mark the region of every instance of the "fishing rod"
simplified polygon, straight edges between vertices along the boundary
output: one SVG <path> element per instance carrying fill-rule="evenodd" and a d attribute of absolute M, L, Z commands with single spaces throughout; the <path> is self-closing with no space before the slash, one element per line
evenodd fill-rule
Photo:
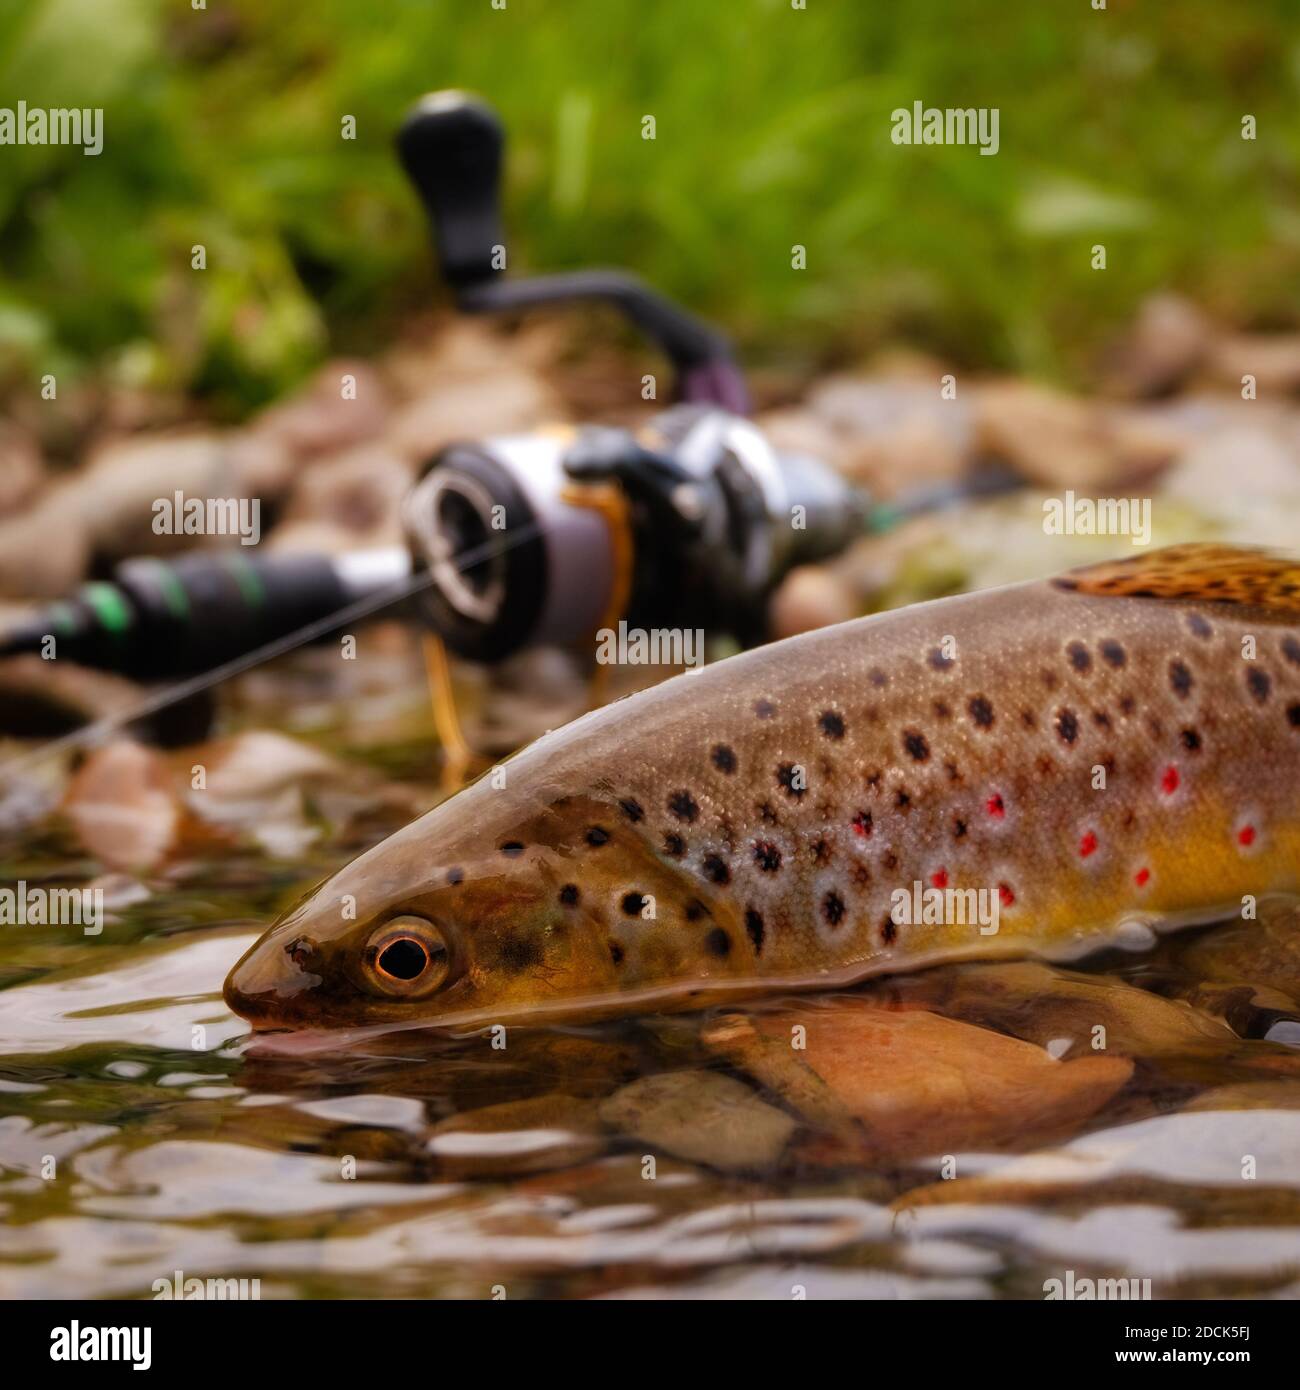
<path fill-rule="evenodd" d="M 156 713 L 303 646 L 323 638 L 356 621 L 371 618 L 418 595 L 434 581 L 428 571 L 410 574 L 389 585 L 361 595 L 351 602 L 224 661 L 189 678 L 171 682 L 128 708 L 88 723 L 0 765 L 0 775 L 17 772 L 64 751 L 94 745 L 121 728 L 136 724 Z M 462 559 L 466 565 L 474 565 L 482 557 L 470 551 Z M 522 534 L 512 539 L 514 544 L 524 544 L 530 537 Z M 106 606 L 102 596 L 92 608 Z"/>
<path fill-rule="evenodd" d="M 335 556 L 204 550 L 173 561 L 137 558 L 0 634 L 0 656 L 33 651 L 151 681 L 191 678 L 154 697 L 153 710 L 338 627 L 356 613 L 376 614 L 406 603 L 447 648 L 464 658 L 493 664 L 532 646 L 578 644 L 604 626 L 708 630 L 751 646 L 766 639 L 769 596 L 794 566 L 831 559 L 864 533 L 880 533 L 906 517 L 1015 485 L 1005 474 L 919 490 L 887 504 L 877 503 L 818 458 L 777 450 L 746 415 L 745 382 L 725 336 L 624 272 L 600 270 L 512 279 L 501 272 L 500 178 L 505 134 L 490 107 L 461 93 L 437 93 L 414 106 L 397 134 L 397 153 L 428 213 L 439 269 L 464 313 L 505 313 L 575 301 L 608 301 L 665 354 L 673 367 L 675 405 L 638 429 L 568 426 L 450 446 L 427 461 L 402 507 L 405 545 Z"/>

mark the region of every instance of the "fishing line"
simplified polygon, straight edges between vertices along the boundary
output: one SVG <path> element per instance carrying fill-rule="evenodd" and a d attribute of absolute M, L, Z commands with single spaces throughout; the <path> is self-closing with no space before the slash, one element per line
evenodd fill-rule
<path fill-rule="evenodd" d="M 64 751 L 95 744 L 122 728 L 289 652 L 355 620 L 362 619 L 425 590 L 435 582 L 433 574 L 426 569 L 381 592 L 367 596 L 260 647 L 198 675 L 169 685 L 128 709 L 94 720 L 0 765 L 0 776 L 20 772 Z M 468 570 L 482 560 L 497 556 L 543 533 L 544 528 L 536 522 L 520 528 L 508 538 L 495 539 L 455 558 L 456 569 Z"/>

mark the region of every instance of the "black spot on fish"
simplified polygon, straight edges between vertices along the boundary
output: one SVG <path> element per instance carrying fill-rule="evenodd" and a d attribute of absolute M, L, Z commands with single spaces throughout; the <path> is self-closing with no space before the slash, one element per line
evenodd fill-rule
<path fill-rule="evenodd" d="M 1099 644 L 1098 649 L 1104 661 L 1111 667 L 1115 669 L 1122 669 L 1126 664 L 1127 658 L 1125 650 L 1121 643 L 1114 639 L 1104 639 Z"/>
<path fill-rule="evenodd" d="M 1045 669 L 1040 672 L 1040 678 L 1046 690 L 1051 691 L 1055 690 L 1059 684 L 1059 678 L 1054 670 Z"/>
<path fill-rule="evenodd" d="M 507 841 L 500 846 L 501 852 L 508 857 L 517 857 L 523 853 L 525 848 L 522 842 L 516 841 Z"/>
<path fill-rule="evenodd" d="M 1184 699 L 1188 697 L 1194 684 L 1191 672 L 1183 662 L 1175 659 L 1169 663 L 1169 672 L 1171 687 L 1178 696 Z"/>
<path fill-rule="evenodd" d="M 632 823 L 640 822 L 644 817 L 644 809 L 636 799 L 629 798 L 619 801 L 620 808 Z"/>
<path fill-rule="evenodd" d="M 723 744 L 716 744 L 711 751 L 711 759 L 715 767 L 720 771 L 729 775 L 735 772 L 737 767 L 737 758 L 732 748 Z"/>
<path fill-rule="evenodd" d="M 680 790 L 673 793 L 668 799 L 668 809 L 675 817 L 688 823 L 692 823 L 697 819 L 699 812 L 699 806 L 688 790 Z"/>
<path fill-rule="evenodd" d="M 911 798 L 909 793 L 904 788 L 900 788 L 895 795 L 895 804 L 898 809 L 902 811 L 907 811 L 911 805 Z"/>
<path fill-rule="evenodd" d="M 465 875 L 463 867 L 453 867 L 447 871 L 446 878 L 447 883 L 452 886 L 457 886 L 464 882 Z"/>
<path fill-rule="evenodd" d="M 863 838 L 867 838 L 871 836 L 873 829 L 873 818 L 869 811 L 862 810 L 855 815 L 852 822 L 852 826 L 856 834 Z"/>
<path fill-rule="evenodd" d="M 941 671 L 947 670 L 955 664 L 954 659 L 949 657 L 943 652 L 942 648 L 936 647 L 930 651 L 928 660 L 931 667 L 936 670 Z"/>
<path fill-rule="evenodd" d="M 874 668 L 868 672 L 868 679 L 871 685 L 876 688 L 884 688 L 888 683 L 888 678 L 885 672 L 879 668 Z"/>
<path fill-rule="evenodd" d="M 757 717 L 761 719 L 770 719 L 777 713 L 777 706 L 771 701 L 767 699 L 759 699 L 754 704 L 753 708 Z"/>
<path fill-rule="evenodd" d="M 824 735 L 833 740 L 839 740 L 843 738 L 845 733 L 845 724 L 841 715 L 833 710 L 822 711 L 819 717 L 819 724 Z"/>
<path fill-rule="evenodd" d="M 1132 715 L 1136 708 L 1136 703 L 1134 699 L 1131 695 L 1125 694 L 1119 699 L 1119 706 L 1121 713 L 1127 717 Z"/>
<path fill-rule="evenodd" d="M 621 964 L 625 957 L 625 952 L 623 947 L 618 943 L 614 941 L 609 941 L 609 950 L 612 962 L 616 966 Z"/>
<path fill-rule="evenodd" d="M 829 843 L 825 838 L 820 838 L 812 845 L 812 852 L 814 863 L 822 867 L 829 862 L 831 855 Z"/>
<path fill-rule="evenodd" d="M 1058 711 L 1055 723 L 1057 731 L 1061 739 L 1068 744 L 1073 744 L 1078 736 L 1078 723 L 1076 715 L 1070 709 L 1066 708 Z"/>
<path fill-rule="evenodd" d="M 702 867 L 705 874 L 715 884 L 724 885 L 729 883 L 731 877 L 729 868 L 725 861 L 718 855 L 712 854 L 704 858 Z"/>
<path fill-rule="evenodd" d="M 765 935 L 765 928 L 762 916 L 752 908 L 747 908 L 745 915 L 745 928 L 757 955 L 762 953 Z"/>
<path fill-rule="evenodd" d="M 759 841 L 754 843 L 754 860 L 762 872 L 776 872 L 780 868 L 782 860 L 779 848 L 770 842 L 766 841 Z"/>
<path fill-rule="evenodd" d="M 923 734 L 915 730 L 903 730 L 903 745 L 908 754 L 916 761 L 926 761 L 930 755 L 929 745 Z"/>
<path fill-rule="evenodd" d="M 621 899 L 621 909 L 624 914 L 631 916 L 640 916 L 646 904 L 646 898 L 640 892 L 629 892 Z"/>
<path fill-rule="evenodd" d="M 1300 665 L 1300 642 L 1293 636 L 1288 635 L 1282 640 L 1281 647 L 1284 656 L 1292 665 Z"/>
<path fill-rule="evenodd" d="M 609 831 L 600 826 L 592 826 L 587 831 L 585 837 L 587 844 L 593 847 L 599 847 L 608 843 L 610 839 Z"/>
<path fill-rule="evenodd" d="M 1189 727 L 1183 729 L 1180 735 L 1181 741 L 1185 749 L 1190 752 L 1198 751 L 1202 745 L 1202 740 L 1198 731 L 1194 728 Z"/>
<path fill-rule="evenodd" d="M 881 940 L 884 945 L 891 945 L 896 939 L 898 934 L 897 930 L 897 926 L 890 915 L 886 914 L 881 927 Z"/>
<path fill-rule="evenodd" d="M 731 949 L 731 941 L 726 931 L 718 926 L 709 931 L 704 940 L 705 947 L 711 954 L 721 957 L 727 956 Z"/>
<path fill-rule="evenodd" d="M 779 823 L 779 818 L 777 812 L 770 802 L 765 801 L 758 808 L 759 813 L 761 818 L 766 824 L 775 825 Z"/>
<path fill-rule="evenodd" d="M 698 899 L 692 899 L 685 905 L 684 914 L 688 922 L 697 922 L 706 916 L 711 915 L 707 907 Z"/>
<path fill-rule="evenodd" d="M 951 708 L 944 700 L 935 700 L 932 705 L 933 711 L 937 718 L 942 719 L 947 719 L 951 717 Z"/>
<path fill-rule="evenodd" d="M 1201 639 L 1207 639 L 1213 635 L 1213 627 L 1201 614 L 1193 613 L 1187 616 L 1187 626 L 1193 635 Z"/>
<path fill-rule="evenodd" d="M 830 926 L 837 926 L 842 922 L 847 910 L 842 898 L 835 892 L 831 891 L 824 896 L 821 906 L 823 917 Z"/>
<path fill-rule="evenodd" d="M 1092 712 L 1092 718 L 1095 725 L 1100 728 L 1109 729 L 1112 722 L 1109 715 L 1105 711 L 1100 710 Z"/>
<path fill-rule="evenodd" d="M 787 763 L 781 765 L 777 768 L 776 777 L 778 782 L 788 795 L 798 800 L 806 793 L 806 785 L 798 785 L 803 781 L 802 770 L 797 764 Z"/>
<path fill-rule="evenodd" d="M 686 850 L 686 844 L 681 836 L 670 832 L 664 836 L 664 848 L 666 853 L 675 858 L 679 858 L 683 856 Z"/>
<path fill-rule="evenodd" d="M 977 727 L 985 729 L 992 727 L 994 720 L 993 708 L 989 700 L 983 695 L 978 695 L 971 698 L 968 704 L 968 709 L 971 717 Z"/>
<path fill-rule="evenodd" d="M 1286 714 L 1289 722 L 1292 727 L 1300 727 L 1300 703 L 1293 703 L 1287 707 Z"/>
<path fill-rule="evenodd" d="M 1246 683 L 1252 695 L 1258 703 L 1264 704 L 1268 699 L 1271 691 L 1271 680 L 1267 673 L 1256 668 L 1250 668 L 1246 676 Z"/>
<path fill-rule="evenodd" d="M 965 836 L 968 828 L 965 820 L 959 817 L 955 817 L 953 824 L 953 833 L 955 839 L 959 839 Z"/>
<path fill-rule="evenodd" d="M 1078 582 L 1067 578 L 1057 577 L 1051 581 L 1054 587 L 1067 592 L 1075 592 L 1078 588 Z"/>
<path fill-rule="evenodd" d="M 573 906 L 578 903 L 580 895 L 578 887 L 573 884 L 566 884 L 561 887 L 558 897 L 561 904 L 565 906 Z"/>
<path fill-rule="evenodd" d="M 1086 646 L 1081 642 L 1076 641 L 1069 643 L 1066 649 L 1070 663 L 1074 670 L 1080 673 L 1086 673 L 1091 669 L 1092 661 Z"/>

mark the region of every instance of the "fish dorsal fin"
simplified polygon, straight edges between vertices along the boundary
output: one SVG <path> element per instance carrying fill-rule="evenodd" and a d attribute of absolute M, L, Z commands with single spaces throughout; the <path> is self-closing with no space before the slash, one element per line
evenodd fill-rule
<path fill-rule="evenodd" d="M 1300 612 L 1300 562 L 1261 549 L 1213 543 L 1194 543 L 1173 546 L 1139 556 L 1096 564 L 1072 571 L 1052 582 L 1060 589 L 1089 594 L 1222 603 L 1278 610 L 1282 612 Z"/>

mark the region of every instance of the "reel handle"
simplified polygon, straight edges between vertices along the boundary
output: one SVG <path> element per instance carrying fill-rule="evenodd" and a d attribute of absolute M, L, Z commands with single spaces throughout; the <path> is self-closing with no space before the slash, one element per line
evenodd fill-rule
<path fill-rule="evenodd" d="M 460 92 L 443 92 L 427 95 L 410 111 L 399 131 L 396 142 L 400 160 L 423 203 L 433 231 L 441 276 L 456 289 L 488 280 L 498 273 L 492 266 L 493 248 L 503 244 L 500 197 L 504 130 L 495 113 L 486 104 Z"/>
<path fill-rule="evenodd" d="M 483 101 L 462 92 L 446 91 L 425 96 L 410 110 L 397 135 L 398 155 L 424 206 L 432 227 L 440 272 L 455 293 L 458 307 L 466 313 L 509 313 L 552 304 L 597 301 L 611 305 L 669 358 L 676 372 L 675 399 L 716 406 L 737 414 L 748 413 L 750 398 L 726 337 L 625 271 L 592 269 L 514 280 L 493 267 L 494 248 L 504 245 L 500 196 L 504 131 L 496 114 Z"/>

